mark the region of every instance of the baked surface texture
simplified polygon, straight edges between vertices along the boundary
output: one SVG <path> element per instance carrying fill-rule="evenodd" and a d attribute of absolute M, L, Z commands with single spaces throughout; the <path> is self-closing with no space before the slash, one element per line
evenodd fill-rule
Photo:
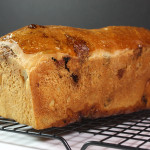
<path fill-rule="evenodd" d="M 58 26 L 42 26 L 32 24 L 10 33 L 0 38 L 0 116 L 8 118 L 14 119 L 20 123 L 29 125 L 36 129 L 43 129 L 54 126 L 57 127 L 64 126 L 75 121 L 79 121 L 83 118 L 95 118 L 128 113 L 150 108 L 150 31 L 144 28 L 124 26 L 112 26 L 99 29 L 82 29 L 70 27 Z"/>

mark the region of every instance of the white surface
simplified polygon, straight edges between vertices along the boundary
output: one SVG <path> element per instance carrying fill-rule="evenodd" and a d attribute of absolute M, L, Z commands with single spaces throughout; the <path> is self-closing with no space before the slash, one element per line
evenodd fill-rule
<path fill-rule="evenodd" d="M 15 133 L 8 132 L 4 131 L 0 131 L 0 150 L 65 150 L 65 148 L 63 144 L 59 141 L 58 140 L 54 140 L 42 138 L 35 137 L 33 136 Z M 68 134 L 63 136 L 67 141 L 70 146 L 71 146 L 72 150 L 80 150 L 83 144 L 88 141 L 99 141 L 107 137 L 107 136 L 98 135 L 94 136 L 91 134 L 86 133 L 82 133 L 74 132 L 75 133 Z M 136 147 L 142 141 L 131 140 L 127 140 L 123 145 L 131 146 L 131 145 Z M 98 146 L 90 146 L 85 150 L 116 150 L 111 148 L 106 148 Z M 124 140 L 122 139 L 124 138 L 116 138 L 112 137 L 107 140 L 106 141 L 110 143 L 118 143 Z M 150 142 L 146 142 L 141 148 L 144 148 L 149 149 L 150 147 Z M 142 136 L 138 138 L 142 139 Z"/>
<path fill-rule="evenodd" d="M 62 143 L 57 140 L 52 140 L 43 138 L 39 138 L 28 135 L 21 134 L 8 132 L 4 131 L 0 131 L 0 150 L 65 150 L 65 149 Z M 73 150 L 79 150 L 86 141 L 95 140 L 93 141 L 98 141 L 106 137 L 104 136 L 99 136 L 101 135 L 94 136 L 90 134 L 85 133 L 81 133 L 79 137 L 79 133 L 71 133 L 73 134 L 68 134 L 64 136 L 63 136 L 68 142 L 72 149 Z M 97 146 L 91 146 L 86 150 L 114 150 L 112 149 L 104 148 Z"/>

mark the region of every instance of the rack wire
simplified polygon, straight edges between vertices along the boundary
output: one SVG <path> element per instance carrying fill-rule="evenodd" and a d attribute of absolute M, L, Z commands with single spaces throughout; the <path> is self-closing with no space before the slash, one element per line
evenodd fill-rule
<path fill-rule="evenodd" d="M 18 133 L 31 135 L 34 136 L 46 138 L 57 139 L 61 141 L 64 145 L 67 150 L 71 150 L 71 148 L 68 143 L 66 139 L 63 138 L 63 135 L 74 132 L 78 132 L 80 137 L 81 132 L 82 133 L 86 133 L 94 135 L 94 137 L 99 135 L 104 137 L 103 139 L 99 139 L 99 141 L 94 141 L 94 139 L 91 141 L 86 142 L 81 148 L 81 150 L 86 150 L 87 148 L 88 147 L 93 145 L 106 147 L 119 149 L 138 150 L 146 150 L 150 148 L 150 110 L 146 110 L 142 111 L 130 114 L 113 116 L 104 118 L 95 119 L 93 120 L 85 119 L 80 122 L 77 122 L 69 125 L 65 127 L 57 128 L 55 127 L 47 129 L 41 130 L 36 130 L 29 126 L 20 124 L 17 122 L 13 120 L 0 117 L 0 130 Z"/>

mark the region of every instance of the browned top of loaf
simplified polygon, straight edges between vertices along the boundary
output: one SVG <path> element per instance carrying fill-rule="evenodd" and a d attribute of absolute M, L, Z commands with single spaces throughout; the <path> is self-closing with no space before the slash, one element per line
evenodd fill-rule
<path fill-rule="evenodd" d="M 85 53 L 90 53 L 93 51 L 102 50 L 110 52 L 113 52 L 117 50 L 131 49 L 135 49 L 139 47 L 140 46 L 149 46 L 150 44 L 150 31 L 146 29 L 137 27 L 121 26 L 110 26 L 105 28 L 97 29 L 83 29 L 70 27 L 60 26 L 43 26 L 31 24 L 32 25 L 26 26 L 24 27 L 0 38 L 0 40 L 9 40 L 11 39 L 18 43 L 19 45 L 22 49 L 24 53 L 28 54 L 40 52 L 47 53 L 54 53 L 58 52 L 65 53 L 69 54 L 73 56 L 79 56 L 84 54 Z"/>

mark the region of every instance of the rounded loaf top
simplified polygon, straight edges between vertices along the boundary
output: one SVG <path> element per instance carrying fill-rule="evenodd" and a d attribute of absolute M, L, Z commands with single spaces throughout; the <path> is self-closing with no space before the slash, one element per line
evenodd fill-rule
<path fill-rule="evenodd" d="M 64 26 L 44 26 L 32 24 L 29 25 L 8 34 L 0 38 L 1 41 L 15 41 L 20 46 L 24 53 L 29 54 L 38 53 L 36 52 L 51 53 L 58 53 L 56 52 L 65 53 L 74 56 L 83 56 L 91 53 L 95 51 L 102 51 L 100 50 L 106 51 L 112 53 L 117 50 L 132 49 L 136 49 L 140 46 L 150 46 L 150 31 L 146 29 L 137 27 L 123 26 L 111 26 L 99 29 L 83 29 Z"/>

